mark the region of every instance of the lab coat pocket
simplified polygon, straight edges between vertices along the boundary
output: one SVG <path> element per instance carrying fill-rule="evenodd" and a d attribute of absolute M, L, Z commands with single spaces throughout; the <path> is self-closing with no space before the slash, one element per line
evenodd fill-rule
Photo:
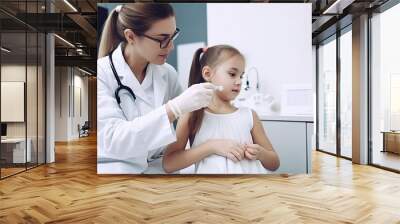
<path fill-rule="evenodd" d="M 127 120 L 132 120 L 138 116 L 139 116 L 137 105 L 134 101 L 133 97 L 127 92 L 124 91 L 122 94 L 122 91 L 120 97 L 121 101 L 120 105 L 123 112 Z"/>

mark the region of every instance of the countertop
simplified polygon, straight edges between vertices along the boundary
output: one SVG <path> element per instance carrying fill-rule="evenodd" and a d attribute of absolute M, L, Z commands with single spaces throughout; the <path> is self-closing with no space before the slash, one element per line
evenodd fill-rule
<path fill-rule="evenodd" d="M 268 115 L 258 114 L 259 117 L 261 121 L 281 121 L 300 122 L 309 122 L 313 123 L 314 122 L 314 118 L 311 116 L 292 115 Z"/>

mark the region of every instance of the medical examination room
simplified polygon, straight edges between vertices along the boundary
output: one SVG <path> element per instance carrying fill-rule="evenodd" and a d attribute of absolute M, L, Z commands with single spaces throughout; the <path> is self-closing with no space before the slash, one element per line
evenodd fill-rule
<path fill-rule="evenodd" d="M 233 168 L 232 173 L 248 173 L 252 174 L 273 173 L 311 173 L 311 155 L 314 131 L 315 98 L 313 94 L 315 89 L 312 59 L 311 32 L 310 16 L 311 4 L 249 4 L 171 3 L 176 20 L 176 29 L 175 34 L 180 33 L 173 40 L 174 49 L 169 54 L 166 62 L 177 70 L 177 81 L 184 92 L 187 88 L 190 81 L 191 68 L 194 62 L 193 56 L 198 48 L 214 50 L 213 46 L 228 45 L 238 50 L 242 56 L 244 63 L 241 76 L 241 85 L 236 87 L 237 94 L 229 102 L 236 108 L 247 108 L 256 113 L 260 124 L 279 161 L 279 166 L 267 171 L 261 167 L 259 171 L 255 168 L 248 171 Z M 129 164 L 121 161 L 133 161 L 129 157 L 133 149 L 129 149 L 126 145 L 142 150 L 143 146 L 135 142 L 116 137 L 108 138 L 112 126 L 104 122 L 103 131 L 99 130 L 98 141 L 98 174 L 131 172 L 124 168 Z M 217 173 L 227 174 L 231 172 L 207 167 L 213 163 L 226 163 L 228 167 L 230 160 L 217 162 L 219 154 L 206 157 L 214 162 L 202 160 L 194 164 L 179 164 L 173 171 L 182 174 L 201 173 L 210 174 Z M 129 7 L 121 8 L 119 4 L 105 3 L 100 5 L 108 10 L 109 15 L 115 12 L 120 14 L 129 11 Z M 219 134 L 235 127 L 216 129 L 204 125 L 204 129 L 214 133 L 202 138 L 214 139 L 224 137 Z M 167 166 L 179 157 L 168 158 L 164 157 L 164 163 L 159 159 L 157 166 Z M 98 59 L 98 70 L 107 70 L 108 60 Z M 99 115 L 109 107 L 116 105 L 99 103 L 98 108 Z M 240 137 L 235 133 L 231 139 L 238 141 Z M 149 173 L 164 173 L 161 169 L 148 172 Z M 244 127 L 239 127 L 236 132 L 245 132 Z M 203 122 L 211 123 L 216 122 L 207 118 Z M 113 58 L 118 58 L 114 54 L 121 50 L 117 48 L 113 53 Z M 104 77 L 106 83 L 115 82 Z M 103 96 L 98 94 L 98 99 L 101 103 Z M 185 149 L 191 148 L 188 140 Z M 109 142 L 118 142 L 113 147 Z M 203 50 L 199 58 L 207 53 Z M 115 168 L 117 162 L 122 168 Z M 101 84 L 97 91 L 102 92 Z M 119 132 L 121 136 L 128 133 Z M 116 68 L 118 62 L 114 62 Z M 100 116 L 99 121 L 104 119 Z M 103 125 L 99 124 L 100 130 Z M 154 139 L 158 138 L 156 133 Z"/>

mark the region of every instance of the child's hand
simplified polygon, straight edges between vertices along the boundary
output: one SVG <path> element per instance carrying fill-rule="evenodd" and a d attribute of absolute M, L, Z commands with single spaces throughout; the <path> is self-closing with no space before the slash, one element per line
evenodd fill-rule
<path fill-rule="evenodd" d="M 212 148 L 213 152 L 213 153 L 218 155 L 223 156 L 235 162 L 237 162 L 244 159 L 244 146 L 241 144 L 235 141 L 227 139 L 219 139 L 217 140 L 209 140 L 210 147 Z"/>
<path fill-rule="evenodd" d="M 261 152 L 265 149 L 261 146 L 257 144 L 245 144 L 245 149 L 244 154 L 246 159 L 251 160 L 259 160 Z"/>

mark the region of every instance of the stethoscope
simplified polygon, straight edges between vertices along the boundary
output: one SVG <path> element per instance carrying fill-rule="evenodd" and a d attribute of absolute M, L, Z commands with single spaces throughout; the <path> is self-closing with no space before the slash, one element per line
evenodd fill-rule
<path fill-rule="evenodd" d="M 119 105 L 120 105 L 121 101 L 119 94 L 120 91 L 122 90 L 126 90 L 133 98 L 134 104 L 136 101 L 136 96 L 131 88 L 125 85 L 123 85 L 119 77 L 114 65 L 112 57 L 112 53 L 113 53 L 115 49 L 113 51 L 108 54 L 108 56 L 110 63 L 111 68 L 115 78 L 118 84 L 118 86 L 114 93 L 115 95 L 115 97 Z M 104 163 L 121 162 L 125 162 L 127 161 L 107 158 L 98 158 L 98 163 Z M 154 155 L 149 159 L 147 159 L 147 162 L 150 162 L 162 156 L 162 154 L 158 154 L 160 155 Z M 139 112 L 139 116 L 141 114 L 140 109 L 141 108 L 137 107 Z"/>
<path fill-rule="evenodd" d="M 121 102 L 119 95 L 119 92 L 122 90 L 127 90 L 132 97 L 133 97 L 134 101 L 136 101 L 136 97 L 132 89 L 129 87 L 122 84 L 119 77 L 114 65 L 112 57 L 112 53 L 115 51 L 113 50 L 108 56 L 110 63 L 112 71 L 116 80 L 118 84 L 118 86 L 116 90 L 115 91 L 115 97 L 119 105 Z"/>
<path fill-rule="evenodd" d="M 120 105 L 121 104 L 121 100 L 119 94 L 121 90 L 126 90 L 133 98 L 134 104 L 136 101 L 136 96 L 131 88 L 125 85 L 123 85 L 120 79 L 116 70 L 113 62 L 112 55 L 115 49 L 109 53 L 108 56 L 110 63 L 111 68 L 115 78 L 118 84 L 118 86 L 114 93 L 116 99 L 118 104 Z M 138 111 L 139 111 L 139 115 L 141 115 L 141 112 L 139 107 L 137 107 Z"/>

